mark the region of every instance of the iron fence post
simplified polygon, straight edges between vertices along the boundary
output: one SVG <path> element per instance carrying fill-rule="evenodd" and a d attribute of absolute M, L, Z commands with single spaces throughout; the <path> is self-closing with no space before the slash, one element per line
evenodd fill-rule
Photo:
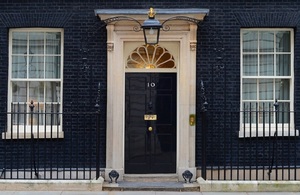
<path fill-rule="evenodd" d="M 33 166 L 35 166 L 34 163 L 35 165 L 34 154 L 34 142 L 33 127 L 33 112 L 35 105 L 34 107 L 33 101 L 32 99 L 29 106 L 30 110 L 30 120 L 31 136 L 31 164 L 32 162 L 31 166 L 29 167 L 31 168 L 30 173 L 31 173 L 30 175 L 31 179 L 33 178 L 32 173 L 32 165 L 33 163 Z"/>
<path fill-rule="evenodd" d="M 207 107 L 208 103 L 206 102 L 203 103 L 202 114 L 202 119 L 201 123 L 202 129 L 202 158 L 201 156 L 202 161 L 201 174 L 203 179 L 206 180 L 206 142 L 207 124 Z"/>
<path fill-rule="evenodd" d="M 100 81 L 98 84 L 98 90 L 96 102 L 95 106 L 96 110 L 97 119 L 96 126 L 96 178 L 97 180 L 100 176 L 100 97 L 101 93 L 100 88 Z"/>
<path fill-rule="evenodd" d="M 271 174 L 273 169 L 274 163 L 274 159 L 276 154 L 275 153 L 277 149 L 277 139 L 278 123 L 278 113 L 279 109 L 278 111 L 279 104 L 277 99 L 276 98 L 274 105 L 275 111 L 274 109 L 275 115 L 275 128 L 273 144 L 272 150 L 271 161 L 271 165 L 269 166 L 268 177 L 269 175 L 269 180 L 271 180 Z M 278 180 L 277 164 L 276 162 L 276 176 L 275 174 L 276 180 Z"/>
<path fill-rule="evenodd" d="M 34 103 L 32 99 L 29 106 L 30 110 L 30 121 L 31 125 L 30 123 L 31 129 L 31 162 L 33 163 L 34 175 L 36 179 L 39 179 L 39 175 L 37 171 L 36 161 L 35 140 L 33 132 L 33 120 L 34 106 L 35 108 Z M 33 179 L 32 172 L 32 164 L 31 167 L 31 179 Z M 38 126 L 39 124 L 39 120 L 38 120 L 37 124 Z M 39 104 L 38 105 L 39 107 Z M 39 118 L 39 115 L 38 116 Z"/>
<path fill-rule="evenodd" d="M 207 130 L 207 107 L 208 105 L 203 81 L 201 79 L 200 87 L 202 104 L 201 111 L 201 121 L 202 137 L 202 141 L 201 166 L 201 175 L 204 180 L 206 180 L 206 174 L 207 176 L 206 169 L 206 159 L 207 135 L 206 136 Z"/>
<path fill-rule="evenodd" d="M 275 157 L 275 155 L 274 157 L 275 153 L 276 152 L 277 152 L 277 142 L 278 130 L 279 109 L 279 104 L 277 99 L 276 99 L 274 104 L 275 110 L 275 131 L 274 135 L 275 139 L 274 138 L 274 143 L 273 152 L 274 150 L 273 157 L 273 162 Z M 278 179 L 278 173 L 277 160 L 276 161 L 276 165 L 275 166 L 276 170 L 276 174 L 275 175 L 277 181 Z M 276 153 L 276 159 L 277 159 L 277 153 Z"/>

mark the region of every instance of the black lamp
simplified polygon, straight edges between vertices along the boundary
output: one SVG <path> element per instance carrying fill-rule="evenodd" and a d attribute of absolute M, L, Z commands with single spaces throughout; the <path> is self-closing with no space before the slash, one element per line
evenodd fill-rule
<path fill-rule="evenodd" d="M 159 40 L 160 28 L 161 30 L 162 26 L 160 22 L 156 19 L 155 18 L 155 13 L 153 8 L 151 7 L 149 12 L 148 13 L 148 19 L 144 21 L 144 22 L 141 27 L 142 27 L 144 35 L 145 40 L 145 44 L 152 45 L 158 44 Z"/>

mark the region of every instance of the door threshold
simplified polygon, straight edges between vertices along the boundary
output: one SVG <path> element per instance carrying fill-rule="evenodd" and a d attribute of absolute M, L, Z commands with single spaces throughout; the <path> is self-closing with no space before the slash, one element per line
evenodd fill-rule
<path fill-rule="evenodd" d="M 178 175 L 176 174 L 124 174 L 123 179 L 125 181 L 129 181 L 134 182 L 138 181 L 143 182 L 178 182 Z"/>

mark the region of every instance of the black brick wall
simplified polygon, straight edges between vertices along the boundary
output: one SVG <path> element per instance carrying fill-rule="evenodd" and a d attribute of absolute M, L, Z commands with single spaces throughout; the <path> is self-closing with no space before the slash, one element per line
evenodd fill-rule
<path fill-rule="evenodd" d="M 14 0 L 10 1 L 0 2 L 0 81 L 0 112 L 5 112 L 6 108 L 8 57 L 8 29 L 16 27 L 55 27 L 64 28 L 64 111 L 88 111 L 94 108 L 97 90 L 97 83 L 101 81 L 101 114 L 101 139 L 102 149 L 101 166 L 105 166 L 106 85 L 106 30 L 101 22 L 94 16 L 94 9 L 130 8 L 147 9 L 151 6 L 155 8 L 206 8 L 211 11 L 203 23 L 199 26 L 197 52 L 197 84 L 203 79 L 205 86 L 210 110 L 220 110 L 224 109 L 239 110 L 240 90 L 240 28 L 245 27 L 290 27 L 295 29 L 295 110 L 299 110 L 300 96 L 299 79 L 300 61 L 298 53 L 300 52 L 300 35 L 298 31 L 300 16 L 299 10 L 300 6 L 297 1 L 273 0 L 230 0 L 226 1 L 220 0 L 203 0 L 199 1 L 189 0 L 167 0 L 152 2 L 145 0 L 134 1 L 128 0 L 113 0 L 109 1 L 89 0 L 82 1 L 76 0 L 57 0 L 47 1 L 41 0 L 29 1 Z M 219 141 L 215 138 L 222 140 L 228 140 L 233 148 L 245 147 L 238 138 L 238 124 L 235 124 L 237 128 L 224 131 L 218 128 L 211 128 L 208 137 L 208 150 L 215 151 L 207 158 L 209 166 L 216 162 L 226 161 L 226 158 L 218 158 L 224 145 L 214 145 Z M 196 161 L 197 166 L 201 166 L 201 128 L 200 117 L 197 117 L 197 141 Z M 200 98 L 200 89 L 197 93 L 197 116 L 200 116 L 201 103 Z M 3 130 L 6 120 L 4 115 L 0 119 L 0 126 Z M 299 138 L 295 140 L 296 148 L 300 148 Z M 241 157 L 232 155 L 228 158 L 236 159 Z M 4 146 L 4 142 L 0 140 L 0 147 Z M 281 140 L 283 147 L 287 140 Z M 300 153 L 295 153 L 298 159 L 300 159 Z M 299 126 L 300 119 L 297 118 L 297 126 Z M 71 141 L 66 138 L 64 142 Z M 66 118 L 67 122 L 72 118 Z M 87 60 L 83 61 L 84 56 Z"/>
<path fill-rule="evenodd" d="M 207 4 L 201 1 L 201 7 L 210 8 L 210 13 L 206 20 L 200 27 L 198 35 L 197 78 L 199 84 L 202 79 L 205 85 L 208 102 L 208 110 L 207 155 L 206 161 L 208 166 L 220 167 L 221 166 L 246 166 L 253 165 L 257 162 L 259 166 L 267 166 L 271 164 L 274 144 L 276 141 L 276 146 L 275 156 L 277 165 L 288 165 L 291 161 L 300 163 L 300 155 L 298 151 L 299 145 L 299 138 L 280 138 L 276 139 L 272 138 L 262 139 L 263 138 L 242 139 L 238 138 L 239 124 L 240 88 L 240 28 L 258 28 L 262 27 L 269 28 L 293 28 L 295 31 L 295 62 L 294 60 L 295 86 L 294 94 L 295 100 L 295 110 L 299 111 L 299 100 L 298 96 L 299 90 L 299 58 L 297 54 L 299 51 L 299 13 L 297 3 L 290 1 L 287 4 L 282 1 L 232 1 L 226 2 L 218 1 L 214 1 Z M 200 117 L 198 117 L 197 136 L 197 150 L 196 154 L 197 162 L 197 166 L 201 166 L 201 138 L 202 138 Z M 197 116 L 201 115 L 201 105 L 200 90 L 198 90 L 197 101 Z M 231 116 L 229 113 L 218 115 L 213 112 L 218 112 L 223 110 L 232 111 L 238 111 Z M 298 114 L 295 119 L 297 129 L 300 123 Z"/>

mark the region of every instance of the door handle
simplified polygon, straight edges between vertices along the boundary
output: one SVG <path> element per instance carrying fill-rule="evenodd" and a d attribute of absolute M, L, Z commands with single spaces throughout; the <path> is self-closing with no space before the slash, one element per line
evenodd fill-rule
<path fill-rule="evenodd" d="M 148 131 L 150 131 L 150 132 L 154 129 L 151 127 L 152 126 L 148 127 Z"/>

